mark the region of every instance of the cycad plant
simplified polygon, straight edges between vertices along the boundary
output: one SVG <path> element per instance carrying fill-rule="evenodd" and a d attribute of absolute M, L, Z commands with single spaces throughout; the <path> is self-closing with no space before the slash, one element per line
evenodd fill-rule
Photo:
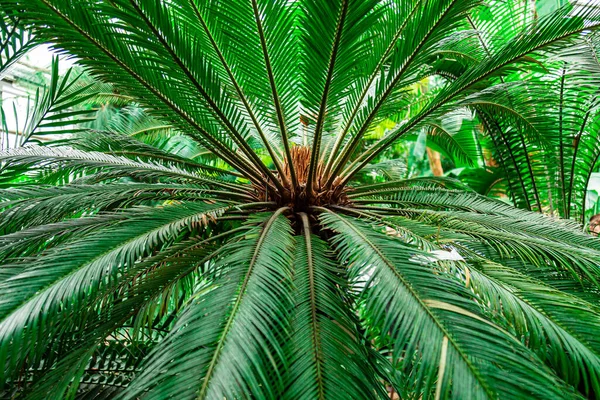
<path fill-rule="evenodd" d="M 536 105 L 536 83 L 558 80 L 551 67 L 568 63 L 569 71 L 584 70 L 596 55 L 590 41 L 600 13 L 595 7 L 563 7 L 543 18 L 530 20 L 520 1 L 417 0 L 0 0 L 3 11 L 59 50 L 74 57 L 88 72 L 138 103 L 151 120 L 110 126 L 103 130 L 76 130 L 62 141 L 1 152 L 0 277 L 0 378 L 5 396 L 30 398 L 227 399 L 369 399 L 373 398 L 458 399 L 548 399 L 600 397 L 600 244 L 575 223 L 517 209 L 467 190 L 456 181 L 424 178 L 361 185 L 361 172 L 385 158 L 390 147 L 404 136 L 439 125 L 440 119 L 469 110 L 484 122 L 483 130 L 502 137 L 536 139 L 541 152 L 545 131 L 536 127 L 559 119 L 559 112 Z M 72 89 L 38 125 L 48 128 L 79 122 L 77 106 L 89 88 Z M 388 118 L 398 124 L 373 141 L 371 131 Z M 529 71 L 529 80 L 510 80 L 509 75 Z M 427 92 L 416 89 L 425 81 L 434 83 Z M 68 78 L 55 84 L 62 88 L 73 82 Z"/>

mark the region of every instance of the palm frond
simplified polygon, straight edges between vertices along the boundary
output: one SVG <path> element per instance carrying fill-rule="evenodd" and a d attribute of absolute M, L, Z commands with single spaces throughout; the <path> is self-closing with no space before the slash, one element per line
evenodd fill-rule
<path fill-rule="evenodd" d="M 208 223 L 210 219 L 224 212 L 228 206 L 218 204 L 194 203 L 157 208 L 151 213 L 140 210 L 126 221 L 111 228 L 94 232 L 80 239 L 71 240 L 49 250 L 42 256 L 38 256 L 35 263 L 25 260 L 5 265 L 5 269 L 16 271 L 7 279 L 3 280 L 1 291 L 6 295 L 0 307 L 0 330 L 2 334 L 2 354 L 7 355 L 8 347 L 12 347 L 9 358 L 11 363 L 22 363 L 28 352 L 27 348 L 20 349 L 14 345 L 13 341 L 22 340 L 25 347 L 30 343 L 42 344 L 46 329 L 33 328 L 41 323 L 44 314 L 50 310 L 68 312 L 72 307 L 76 307 L 95 291 L 118 280 L 119 273 L 131 268 L 136 261 L 187 229 L 190 223 Z M 77 256 L 71 257 L 68 261 L 63 258 L 65 251 L 73 251 Z M 106 265 L 113 266 L 107 270 Z M 38 350 L 37 357 L 41 356 Z"/>
<path fill-rule="evenodd" d="M 348 285 L 343 280 L 345 274 L 331 257 L 327 244 L 310 232 L 308 217 L 304 214 L 302 218 L 304 235 L 297 238 L 297 252 L 295 264 L 296 309 L 293 321 L 293 342 L 290 346 L 293 350 L 289 372 L 289 383 L 284 396 L 291 399 L 318 398 L 376 398 L 378 383 L 372 379 L 374 373 L 365 374 L 371 367 L 364 362 L 366 356 L 360 342 L 360 334 L 357 330 L 355 318 L 347 312 L 341 289 Z"/>
<path fill-rule="evenodd" d="M 16 18 L 2 10 L 0 20 L 0 52 L 1 56 L 0 67 L 0 79 L 3 79 L 10 71 L 12 66 L 24 55 L 31 49 L 40 43 L 33 33 L 29 30 L 21 19 Z"/>
<path fill-rule="evenodd" d="M 576 17 L 564 18 L 571 10 L 565 7 L 533 24 L 531 28 L 535 34 L 521 34 L 516 42 L 518 46 L 511 43 L 506 45 L 495 54 L 483 62 L 475 65 L 464 73 L 451 84 L 446 87 L 432 102 L 409 121 L 399 130 L 381 140 L 358 158 L 350 169 L 345 172 L 345 182 L 380 152 L 409 130 L 416 126 L 432 113 L 439 109 L 456 96 L 465 94 L 478 83 L 530 53 L 543 50 L 549 52 L 559 47 L 561 42 L 577 40 L 577 35 L 587 30 L 594 27 L 594 23 L 588 24 L 583 23 L 584 18 L 595 22 L 598 16 L 598 9 L 591 7 L 584 7 Z M 342 161 L 338 165 L 345 164 L 347 156 Z M 348 150 L 346 154 L 352 154 Z"/>
<path fill-rule="evenodd" d="M 521 343 L 499 327 L 486 319 L 467 290 L 449 279 L 430 273 L 430 267 L 414 260 L 418 252 L 369 228 L 363 224 L 331 212 L 323 212 L 321 220 L 324 225 L 338 233 L 333 240 L 342 260 L 350 263 L 351 273 L 356 279 L 366 279 L 362 295 L 373 323 L 389 335 L 394 352 L 394 358 L 402 361 L 403 367 L 415 370 L 426 397 L 434 392 L 441 397 L 461 398 L 474 395 L 482 397 L 507 396 L 526 397 L 543 393 L 554 398 L 570 398 L 562 384 L 549 369 L 545 368 L 539 359 Z M 425 341 L 428 346 L 418 346 Z"/>
<path fill-rule="evenodd" d="M 282 378 L 271 380 L 259 373 L 266 368 L 278 371 L 283 364 L 283 341 L 290 299 L 292 251 L 294 244 L 288 220 L 281 215 L 285 210 L 280 209 L 274 213 L 261 216 L 255 221 L 263 224 L 227 246 L 226 256 L 214 266 L 217 279 L 212 285 L 199 288 L 199 292 L 194 296 L 170 334 L 149 357 L 149 361 L 144 367 L 144 372 L 127 391 L 126 398 L 134 398 L 144 391 L 151 390 L 145 396 L 160 398 L 176 393 L 180 398 L 211 398 L 246 393 L 254 393 L 258 396 L 273 396 Z M 177 364 L 157 382 L 154 378 L 167 359 Z M 178 352 L 170 345 L 173 341 L 180 343 Z M 271 289 L 267 291 L 261 289 L 265 285 Z M 243 321 L 253 321 L 251 327 Z M 227 270 L 227 274 L 222 273 L 223 268 Z"/>

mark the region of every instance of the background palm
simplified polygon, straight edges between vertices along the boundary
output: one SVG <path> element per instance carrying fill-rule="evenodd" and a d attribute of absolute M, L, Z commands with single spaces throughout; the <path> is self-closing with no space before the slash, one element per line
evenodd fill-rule
<path fill-rule="evenodd" d="M 377 398 L 387 396 L 386 385 L 407 398 L 574 398 L 600 395 L 600 359 L 598 289 L 600 245 L 574 223 L 520 210 L 467 190 L 457 181 L 437 179 L 387 180 L 365 186 L 363 171 L 377 169 L 399 138 L 426 128 L 449 140 L 441 122 L 471 112 L 497 144 L 498 157 L 510 178 L 522 180 L 510 192 L 517 205 L 544 210 L 543 200 L 536 198 L 536 179 L 534 154 L 549 176 L 574 177 L 573 160 L 585 160 L 580 175 L 590 172 L 597 157 L 594 134 L 596 71 L 594 36 L 598 10 L 563 8 L 540 20 L 526 21 L 515 3 L 501 1 L 485 7 L 477 1 L 305 0 L 166 1 L 118 0 L 0 0 L 11 24 L 25 24 L 38 37 L 75 56 L 95 76 L 140 104 L 143 113 L 101 130 L 76 129 L 69 138 L 43 146 L 28 146 L 2 153 L 2 202 L 0 249 L 0 355 L 3 367 L 0 377 L 8 395 L 36 398 Z M 85 112 L 71 108 L 88 100 L 96 87 L 69 76 L 51 82 L 49 108 L 28 133 L 85 121 Z M 566 217 L 582 211 L 565 193 L 586 190 L 578 177 L 573 183 L 555 188 L 566 197 L 554 204 Z M 565 152 L 554 144 L 568 142 L 563 133 L 582 139 L 577 151 Z M 381 122 L 390 120 L 394 128 L 374 135 Z M 549 161 L 558 148 L 560 164 Z M 418 91 L 425 80 L 434 84 Z"/>

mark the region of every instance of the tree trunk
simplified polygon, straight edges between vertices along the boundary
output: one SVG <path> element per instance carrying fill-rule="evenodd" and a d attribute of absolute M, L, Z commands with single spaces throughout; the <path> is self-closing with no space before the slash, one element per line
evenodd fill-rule
<path fill-rule="evenodd" d="M 443 176 L 444 172 L 441 163 L 440 153 L 430 149 L 431 148 L 427 148 L 427 153 L 431 170 L 434 176 Z"/>

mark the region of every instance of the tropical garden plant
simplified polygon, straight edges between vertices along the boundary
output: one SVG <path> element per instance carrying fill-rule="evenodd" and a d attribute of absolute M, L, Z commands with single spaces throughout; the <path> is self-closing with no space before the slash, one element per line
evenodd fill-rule
<path fill-rule="evenodd" d="M 0 153 L 0 381 L 6 397 L 51 398 L 235 399 L 239 398 L 340 399 L 400 398 L 509 399 L 600 398 L 600 242 L 582 231 L 579 222 L 545 216 L 537 210 L 574 218 L 583 214 L 582 194 L 598 157 L 596 123 L 599 68 L 595 45 L 600 9 L 566 6 L 534 19 L 521 1 L 427 0 L 0 0 L 7 35 L 17 26 L 75 59 L 98 82 L 86 83 L 80 75 L 53 76 L 19 148 Z M 520 208 L 483 196 L 457 180 L 428 177 L 401 179 L 383 173 L 399 141 L 424 132 L 459 160 L 468 161 L 466 129 L 475 129 L 494 143 L 494 157 L 505 172 L 510 199 Z M 91 124 L 84 104 L 99 93 L 131 101 L 109 124 Z M 34 144 L 34 133 L 69 133 L 58 141 Z M 546 191 L 538 183 L 552 177 Z"/>

